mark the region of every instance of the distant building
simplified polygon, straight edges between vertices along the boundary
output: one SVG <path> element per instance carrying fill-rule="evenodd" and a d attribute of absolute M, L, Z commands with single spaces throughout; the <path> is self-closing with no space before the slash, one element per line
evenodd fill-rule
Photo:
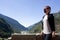
<path fill-rule="evenodd" d="M 21 34 L 29 34 L 29 31 L 21 31 Z"/>

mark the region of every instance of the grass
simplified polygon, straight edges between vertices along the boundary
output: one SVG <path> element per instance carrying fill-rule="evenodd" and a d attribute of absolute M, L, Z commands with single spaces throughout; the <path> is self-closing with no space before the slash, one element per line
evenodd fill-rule
<path fill-rule="evenodd" d="M 6 38 L 0 38 L 0 40 L 9 40 Z"/>

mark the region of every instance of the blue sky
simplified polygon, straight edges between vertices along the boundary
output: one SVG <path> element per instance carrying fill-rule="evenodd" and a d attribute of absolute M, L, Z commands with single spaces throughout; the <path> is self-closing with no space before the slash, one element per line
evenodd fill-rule
<path fill-rule="evenodd" d="M 12 18 L 18 21 L 18 22 L 26 27 L 27 27 L 38 22 L 42 19 L 42 17 L 44 14 L 43 10 L 46 5 L 47 5 L 51 6 L 52 10 L 51 9 L 52 14 L 54 12 L 60 11 L 60 5 L 59 7 L 60 1 L 60 0 L 0 0 L 0 13 L 7 16 Z"/>

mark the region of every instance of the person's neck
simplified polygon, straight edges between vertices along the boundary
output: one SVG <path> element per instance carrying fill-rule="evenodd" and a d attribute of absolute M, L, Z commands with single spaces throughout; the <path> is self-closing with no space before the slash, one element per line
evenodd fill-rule
<path fill-rule="evenodd" d="M 48 15 L 50 14 L 46 14 L 44 15 Z"/>
<path fill-rule="evenodd" d="M 51 13 L 47 13 L 44 15 L 49 15 Z"/>

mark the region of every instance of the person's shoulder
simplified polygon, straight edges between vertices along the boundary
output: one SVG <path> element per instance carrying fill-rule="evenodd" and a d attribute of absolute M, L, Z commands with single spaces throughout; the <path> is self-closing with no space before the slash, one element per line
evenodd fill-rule
<path fill-rule="evenodd" d="M 48 14 L 52 16 L 54 15 L 52 14 Z"/>
<path fill-rule="evenodd" d="M 43 19 L 45 16 L 44 14 Z"/>
<path fill-rule="evenodd" d="M 49 16 L 53 16 L 53 14 L 49 14 Z"/>

